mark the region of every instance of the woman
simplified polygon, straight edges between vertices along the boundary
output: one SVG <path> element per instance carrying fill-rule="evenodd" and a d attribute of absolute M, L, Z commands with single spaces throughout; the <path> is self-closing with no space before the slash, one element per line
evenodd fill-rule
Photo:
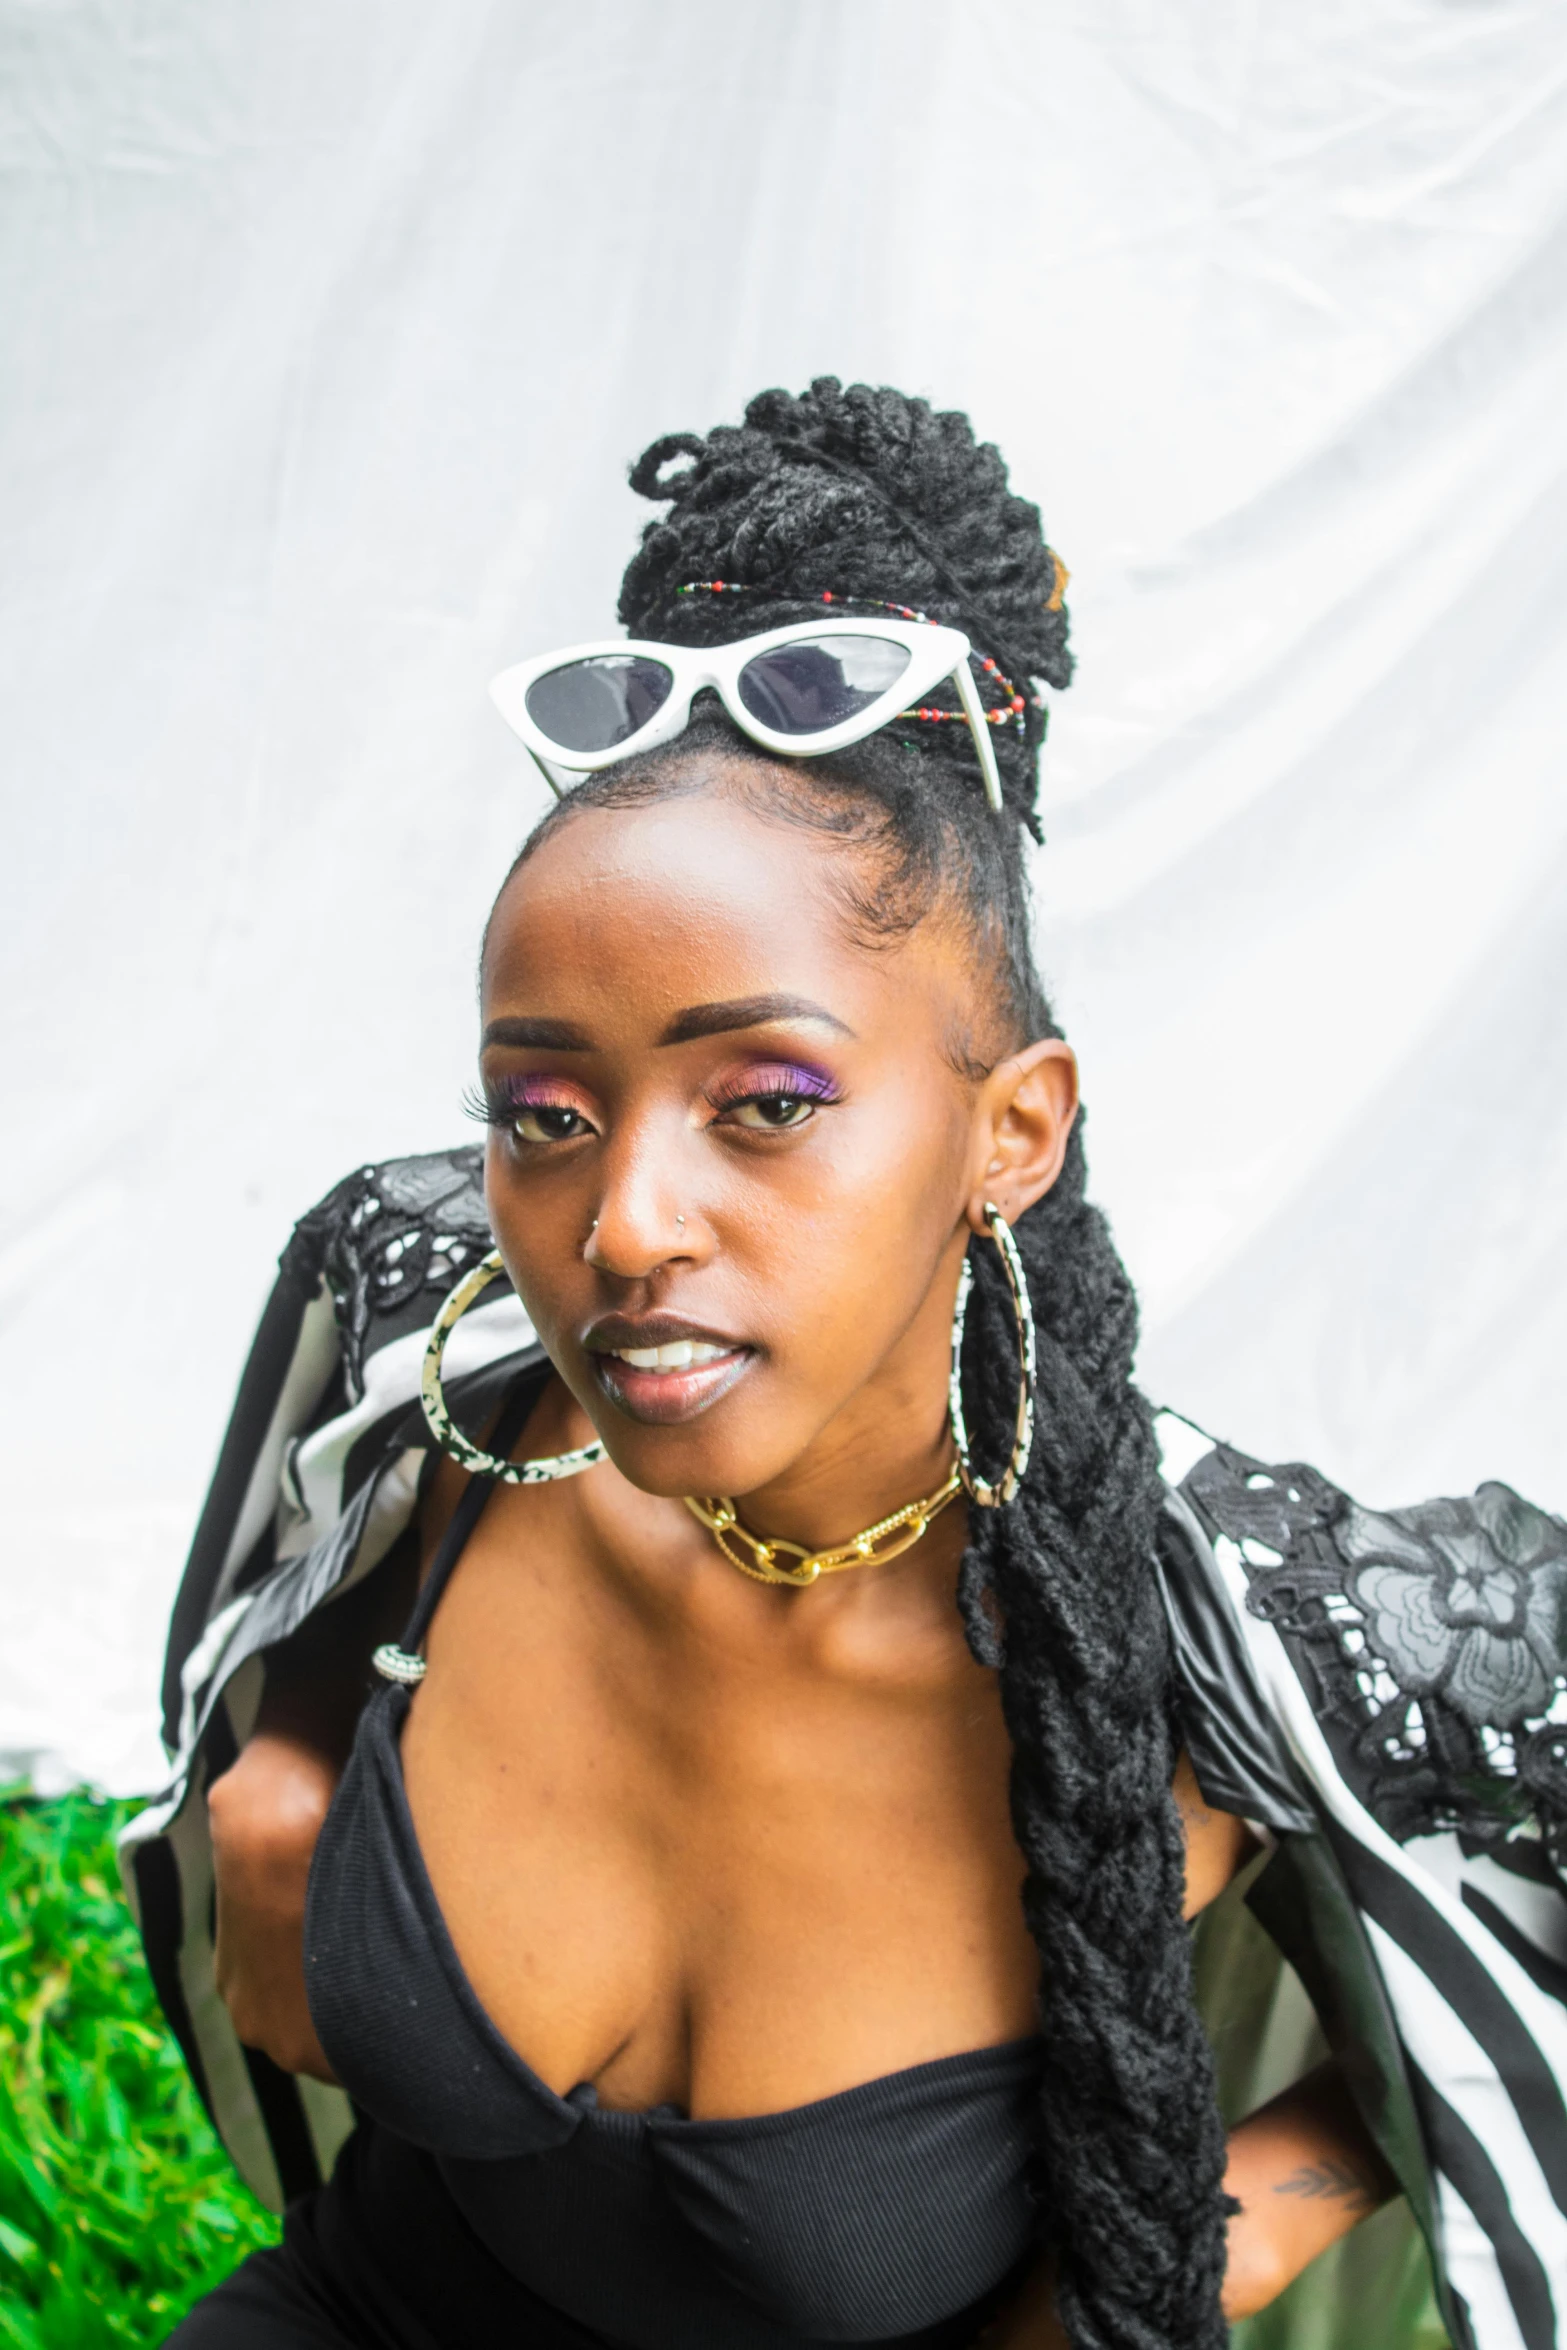
<path fill-rule="evenodd" d="M 1153 1414 L 1132 1383 L 1134 1296 L 1085 1183 L 1075 1067 L 1033 969 L 1025 862 L 1046 683 L 1069 683 L 1063 568 L 963 417 L 828 379 L 752 402 L 743 427 L 656 443 L 631 478 L 670 511 L 649 527 L 620 597 L 632 646 L 531 661 L 496 689 L 534 755 L 579 777 L 524 848 L 495 901 L 482 956 L 484 1204 L 467 1153 L 361 1172 L 300 1227 L 249 1374 L 177 1615 L 171 1654 L 179 1783 L 130 1850 L 155 1977 L 239 2157 L 291 2204 L 282 2250 L 256 2256 L 177 2331 L 182 2350 L 491 2343 L 665 2345 L 1208 2345 L 1401 2188 L 1428 2230 L 1455 2340 L 1554 2342 L 1567 2148 L 1552 1981 L 1567 1778 L 1551 1716 L 1567 1565 L 1563 1528 L 1504 1491 L 1375 1519 L 1307 1470 L 1272 1472 Z M 1338 2053 L 1225 2136 L 1192 1985 L 1187 1923 L 1267 1847 L 1252 1901 L 1304 1974 Z M 432 1298 L 462 1273 L 450 1358 L 412 1406 Z M 216 1859 L 216 1974 L 232 2032 L 211 1999 L 202 1793 Z M 491 1230 L 518 1304 L 477 1306 Z"/>

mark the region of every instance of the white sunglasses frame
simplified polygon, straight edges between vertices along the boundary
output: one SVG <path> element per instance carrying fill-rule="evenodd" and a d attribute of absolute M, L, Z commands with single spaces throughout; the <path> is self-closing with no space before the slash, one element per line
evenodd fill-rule
<path fill-rule="evenodd" d="M 692 700 L 704 688 L 716 691 L 735 726 L 764 748 L 786 758 L 821 756 L 869 737 L 947 678 L 954 683 L 974 741 L 990 808 L 999 813 L 1004 805 L 988 720 L 969 666 L 970 640 L 963 632 L 938 624 L 830 617 L 771 630 L 720 645 L 699 647 L 625 638 L 597 641 L 548 653 L 509 667 L 493 679 L 489 691 L 500 713 L 537 762 L 557 797 L 565 796 L 551 771 L 552 764 L 575 774 L 592 773 L 675 739 L 687 727 Z M 876 637 L 903 646 L 911 656 L 910 666 L 882 695 L 855 716 L 809 736 L 782 735 L 759 721 L 738 699 L 739 673 L 760 653 L 786 644 L 835 635 Z M 624 741 L 594 753 L 567 750 L 544 733 L 527 712 L 527 690 L 544 675 L 580 660 L 611 655 L 647 656 L 674 672 L 669 696 L 650 720 Z"/>

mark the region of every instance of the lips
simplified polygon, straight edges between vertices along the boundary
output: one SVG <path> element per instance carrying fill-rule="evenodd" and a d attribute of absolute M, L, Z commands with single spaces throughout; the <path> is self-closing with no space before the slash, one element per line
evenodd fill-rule
<path fill-rule="evenodd" d="M 597 1379 L 607 1397 L 636 1421 L 657 1425 L 675 1424 L 697 1417 L 731 1389 L 755 1359 L 755 1350 L 743 1342 L 669 1315 L 653 1315 L 638 1319 L 611 1315 L 589 1329 L 585 1342 Z"/>

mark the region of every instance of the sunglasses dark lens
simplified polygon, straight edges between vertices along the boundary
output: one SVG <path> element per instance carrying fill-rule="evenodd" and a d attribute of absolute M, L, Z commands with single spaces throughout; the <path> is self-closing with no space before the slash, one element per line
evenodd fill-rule
<path fill-rule="evenodd" d="M 798 640 L 757 655 L 741 670 L 738 683 L 740 699 L 747 711 L 777 734 L 801 736 L 824 731 L 858 715 L 890 690 L 909 666 L 912 654 L 891 639 L 835 634 L 829 637 Z"/>
<path fill-rule="evenodd" d="M 524 696 L 529 717 L 544 735 L 564 750 L 588 753 L 603 751 L 629 739 L 655 716 L 670 694 L 674 673 L 664 665 L 645 656 L 610 654 L 573 661 L 534 680 Z"/>

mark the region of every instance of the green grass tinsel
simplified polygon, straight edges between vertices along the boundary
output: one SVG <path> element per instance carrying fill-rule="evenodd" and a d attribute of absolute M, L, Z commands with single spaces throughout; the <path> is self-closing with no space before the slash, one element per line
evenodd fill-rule
<path fill-rule="evenodd" d="M 12 1791 L 0 1795 L 0 2344 L 7 2350 L 104 2350 L 160 2344 L 190 2302 L 216 2283 L 253 2247 L 276 2240 L 277 2223 L 238 2181 L 200 2105 L 154 1998 L 137 1937 L 119 1890 L 112 1838 L 138 1806 L 96 1802 L 83 1793 L 41 1803 Z"/>

